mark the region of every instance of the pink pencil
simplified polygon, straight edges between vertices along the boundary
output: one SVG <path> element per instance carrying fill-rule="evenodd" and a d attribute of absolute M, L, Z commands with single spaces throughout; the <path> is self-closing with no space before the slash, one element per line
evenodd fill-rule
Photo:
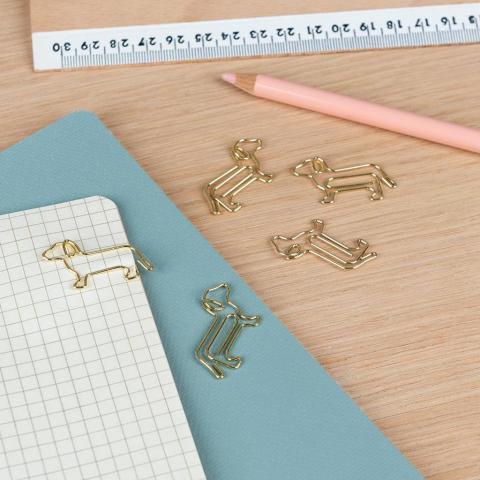
<path fill-rule="evenodd" d="M 223 80 L 255 96 L 283 103 L 364 124 L 419 138 L 473 152 L 480 153 L 480 131 L 470 128 L 404 111 L 375 104 L 350 97 L 262 75 L 238 74 L 227 73 L 222 75 Z"/>

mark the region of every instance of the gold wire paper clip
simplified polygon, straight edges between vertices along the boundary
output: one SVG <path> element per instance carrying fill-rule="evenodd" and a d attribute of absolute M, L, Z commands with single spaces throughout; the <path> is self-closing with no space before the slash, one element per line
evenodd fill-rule
<path fill-rule="evenodd" d="M 312 221 L 313 229 L 301 232 L 295 235 L 290 237 L 279 235 L 272 237 L 271 241 L 276 252 L 286 260 L 291 260 L 299 258 L 307 254 L 312 254 L 339 268 L 346 270 L 352 270 L 377 257 L 377 252 L 366 253 L 369 246 L 367 241 L 360 239 L 356 240 L 357 246 L 353 247 L 349 247 L 341 243 L 324 233 L 324 228 L 325 224 L 322 220 L 316 219 Z"/>
<path fill-rule="evenodd" d="M 247 327 L 255 327 L 259 325 L 261 321 L 261 317 L 257 315 L 253 316 L 246 316 L 239 307 L 231 301 L 230 296 L 231 290 L 229 284 L 223 283 L 205 291 L 202 300 L 203 307 L 213 318 L 211 325 L 198 346 L 195 351 L 195 356 L 199 362 L 203 365 L 218 379 L 224 379 L 224 373 L 221 367 L 226 367 L 232 369 L 236 369 L 241 366 L 242 360 L 240 356 L 232 355 L 231 350 L 241 331 Z"/>
<path fill-rule="evenodd" d="M 232 149 L 232 155 L 235 166 L 231 168 L 218 177 L 213 180 L 204 187 L 204 194 L 208 202 L 211 213 L 217 215 L 221 213 L 223 209 L 229 212 L 236 212 L 242 208 L 242 204 L 234 200 L 234 197 L 248 186 L 258 180 L 264 183 L 269 183 L 273 180 L 273 175 L 262 172 L 256 154 L 262 147 L 262 141 L 259 139 L 250 139 L 242 138 L 236 142 Z M 246 150 L 249 146 L 253 146 L 253 151 Z"/>
<path fill-rule="evenodd" d="M 108 253 L 128 250 L 132 252 L 137 263 L 146 270 L 150 272 L 154 268 L 151 262 L 137 249 L 128 244 L 115 246 L 89 251 L 82 250 L 78 244 L 70 240 L 63 240 L 65 241 L 55 243 L 42 253 L 42 257 L 49 261 L 62 261 L 66 268 L 74 274 L 76 279 L 73 285 L 76 289 L 81 289 L 87 286 L 89 278 L 96 275 L 114 271 L 121 270 L 124 276 L 127 280 L 131 280 L 139 276 L 139 271 L 135 263 L 131 266 L 119 265 L 102 268 L 98 270 L 81 275 L 73 266 L 73 258 L 82 256 L 86 257 Z"/>
<path fill-rule="evenodd" d="M 397 188 L 396 182 L 388 176 L 384 170 L 379 165 L 373 164 L 367 164 L 357 165 L 335 169 L 330 168 L 322 158 L 315 156 L 304 161 L 293 168 L 292 172 L 296 177 L 305 176 L 312 180 L 313 184 L 325 194 L 320 203 L 326 204 L 334 202 L 336 194 L 341 192 L 359 190 L 365 190 L 370 191 L 370 200 L 379 200 L 383 199 L 383 194 L 382 183 L 390 188 Z"/>

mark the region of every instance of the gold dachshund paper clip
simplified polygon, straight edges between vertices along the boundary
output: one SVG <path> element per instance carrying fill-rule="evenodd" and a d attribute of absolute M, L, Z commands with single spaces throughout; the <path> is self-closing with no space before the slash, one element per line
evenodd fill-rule
<path fill-rule="evenodd" d="M 257 327 L 261 321 L 261 317 L 257 315 L 253 316 L 247 316 L 242 311 L 230 298 L 231 290 L 229 284 L 223 283 L 205 291 L 202 300 L 203 307 L 213 318 L 211 325 L 199 344 L 195 351 L 195 358 L 203 365 L 218 379 L 224 379 L 223 367 L 235 369 L 241 367 L 242 361 L 240 356 L 232 355 L 231 350 L 241 331 L 247 327 Z"/>
<path fill-rule="evenodd" d="M 122 265 L 118 265 L 107 267 L 81 275 L 73 266 L 73 259 L 77 257 L 88 257 L 113 252 L 128 251 L 132 252 L 137 263 L 146 270 L 150 272 L 154 268 L 151 262 L 137 249 L 128 244 L 115 246 L 89 251 L 82 250 L 78 244 L 71 240 L 63 240 L 65 241 L 55 243 L 42 253 L 42 257 L 49 261 L 57 261 L 62 262 L 67 269 L 74 274 L 76 279 L 73 285 L 76 289 L 81 289 L 87 286 L 88 280 L 93 276 L 118 270 L 122 272 L 125 279 L 130 280 L 139 277 L 139 271 L 135 263 L 130 266 Z"/>
<path fill-rule="evenodd" d="M 273 180 L 273 175 L 262 172 L 256 154 L 262 147 L 262 141 L 256 138 L 250 139 L 242 138 L 236 142 L 232 149 L 232 155 L 235 166 L 229 169 L 218 177 L 213 180 L 204 187 L 204 194 L 207 200 L 211 213 L 217 215 L 222 213 L 222 209 L 233 213 L 241 209 L 243 205 L 235 200 L 235 196 L 251 184 L 258 180 L 264 183 L 269 183 Z M 249 151 L 249 147 L 253 147 L 253 151 Z"/>
<path fill-rule="evenodd" d="M 356 269 L 365 263 L 377 257 L 377 252 L 366 253 L 369 246 L 367 241 L 360 239 L 356 240 L 357 245 L 353 247 L 349 247 L 343 244 L 324 233 L 324 221 L 316 219 L 312 221 L 313 227 L 311 230 L 301 232 L 295 235 L 290 237 L 279 235 L 272 237 L 271 241 L 276 252 L 286 260 L 291 260 L 299 258 L 307 254 L 312 254 L 337 267 L 346 270 Z"/>
<path fill-rule="evenodd" d="M 379 165 L 373 164 L 367 164 L 357 165 L 335 169 L 330 168 L 322 158 L 315 156 L 304 161 L 293 168 L 292 174 L 299 177 L 303 176 L 308 178 L 312 181 L 316 188 L 320 189 L 324 194 L 321 203 L 326 204 L 334 202 L 336 194 L 344 191 L 367 190 L 370 194 L 370 200 L 379 200 L 383 199 L 383 194 L 382 183 L 392 189 L 397 187 L 396 182 L 388 176 L 384 170 Z"/>

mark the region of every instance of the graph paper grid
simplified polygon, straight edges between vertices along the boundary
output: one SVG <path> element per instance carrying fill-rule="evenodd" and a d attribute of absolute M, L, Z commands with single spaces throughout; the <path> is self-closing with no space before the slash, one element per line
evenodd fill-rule
<path fill-rule="evenodd" d="M 112 200 L 97 196 L 51 206 L 0 216 L 0 480 L 94 480 L 197 480 L 206 479 L 140 278 L 127 281 L 120 270 L 91 277 L 86 288 L 80 290 L 73 288 L 74 276 L 62 263 L 44 260 L 40 254 L 56 241 L 73 240 L 86 251 L 129 243 L 118 210 Z M 113 265 L 134 266 L 133 254 L 119 251 L 75 259 L 74 266 L 83 274 Z"/>

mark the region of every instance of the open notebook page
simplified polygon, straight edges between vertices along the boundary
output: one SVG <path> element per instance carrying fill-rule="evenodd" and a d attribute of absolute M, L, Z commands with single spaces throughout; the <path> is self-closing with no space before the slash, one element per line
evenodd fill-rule
<path fill-rule="evenodd" d="M 197 480 L 205 478 L 197 452 L 140 278 L 127 281 L 120 271 L 93 276 L 86 287 L 80 290 L 73 287 L 74 277 L 61 262 L 46 261 L 40 254 L 53 243 L 69 239 L 90 250 L 129 243 L 116 204 L 103 197 L 92 197 L 56 205 L 0 216 L 0 479 L 34 479 L 61 480 L 91 479 L 114 480 L 120 479 Z M 74 259 L 76 268 L 84 273 L 119 264 L 134 265 L 133 255 L 127 251 Z"/>

